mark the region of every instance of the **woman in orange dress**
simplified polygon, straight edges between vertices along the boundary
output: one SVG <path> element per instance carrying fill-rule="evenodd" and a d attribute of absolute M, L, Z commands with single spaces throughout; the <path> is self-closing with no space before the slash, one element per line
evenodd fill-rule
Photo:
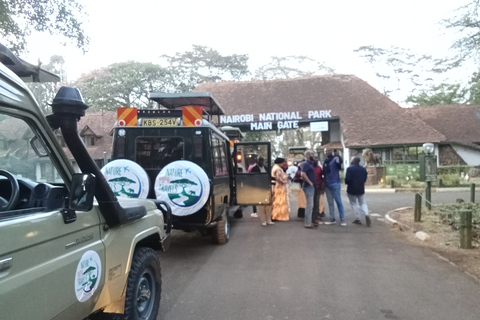
<path fill-rule="evenodd" d="M 275 179 L 274 195 L 273 199 L 272 220 L 285 221 L 289 221 L 289 212 L 287 198 L 287 191 L 286 186 L 288 179 L 288 175 L 284 171 L 284 169 L 287 165 L 285 158 L 277 158 L 274 165 L 272 169 L 272 179 Z"/>

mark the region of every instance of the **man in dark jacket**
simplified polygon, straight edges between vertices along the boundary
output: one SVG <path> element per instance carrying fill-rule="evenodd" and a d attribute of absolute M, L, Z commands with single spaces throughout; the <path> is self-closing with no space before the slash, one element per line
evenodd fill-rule
<path fill-rule="evenodd" d="M 364 198 L 365 190 L 365 183 L 367 179 L 368 174 L 365 168 L 359 165 L 361 159 L 357 156 L 352 158 L 350 167 L 348 167 L 346 171 L 345 182 L 347 185 L 347 195 L 355 215 L 355 219 L 353 223 L 357 224 L 361 224 L 361 212 L 365 217 L 367 227 L 370 227 L 371 223 L 370 219 L 367 205 Z"/>
<path fill-rule="evenodd" d="M 339 212 L 340 222 L 340 226 L 346 226 L 346 223 L 344 215 L 344 209 L 343 204 L 341 198 L 341 184 L 339 170 L 340 172 L 343 160 L 335 150 L 335 152 L 331 149 L 326 148 L 325 151 L 326 158 L 323 165 L 323 171 L 325 187 L 325 191 L 329 208 L 329 213 L 330 219 L 323 224 L 332 225 L 336 224 L 335 217 L 335 202 L 337 206 Z"/>

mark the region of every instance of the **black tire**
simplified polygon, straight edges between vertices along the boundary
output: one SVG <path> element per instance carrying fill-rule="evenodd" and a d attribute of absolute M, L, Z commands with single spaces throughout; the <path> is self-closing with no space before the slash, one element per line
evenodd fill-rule
<path fill-rule="evenodd" d="M 224 210 L 221 217 L 217 222 L 216 226 L 214 228 L 212 236 L 215 243 L 220 244 L 225 244 L 229 241 L 230 233 L 230 224 L 228 219 L 228 215 L 226 213 L 226 207 L 224 207 Z"/>
<path fill-rule="evenodd" d="M 125 319 L 134 320 L 155 320 L 159 310 L 161 294 L 161 273 L 160 262 L 157 254 L 152 248 L 140 248 L 135 251 L 130 272 L 128 277 L 125 304 Z"/>

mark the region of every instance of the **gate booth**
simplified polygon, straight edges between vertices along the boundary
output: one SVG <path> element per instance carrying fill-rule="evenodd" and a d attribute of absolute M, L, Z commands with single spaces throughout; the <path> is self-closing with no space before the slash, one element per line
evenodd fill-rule
<path fill-rule="evenodd" d="M 326 146 L 335 149 L 344 150 L 340 124 L 340 120 L 339 116 L 331 117 L 331 110 L 312 110 L 304 113 L 297 111 L 261 113 L 255 114 L 225 115 L 220 116 L 220 122 L 223 127 L 236 128 L 244 132 L 271 131 L 275 131 L 277 136 L 281 135 L 283 131 L 294 130 L 308 127 L 311 132 L 321 132 L 322 148 Z M 306 147 L 299 145 L 302 141 L 295 141 L 289 148 L 289 153 L 282 155 L 293 163 L 293 158 L 300 158 L 299 154 L 299 150 L 306 150 Z M 323 161 L 323 151 L 316 149 L 320 161 Z M 293 149 L 299 149 L 294 154 L 290 153 Z M 303 158 L 303 153 L 300 157 Z"/>

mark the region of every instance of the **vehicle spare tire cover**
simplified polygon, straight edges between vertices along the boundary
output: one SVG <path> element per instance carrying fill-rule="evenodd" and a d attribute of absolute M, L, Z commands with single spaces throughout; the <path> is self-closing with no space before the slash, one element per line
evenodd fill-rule
<path fill-rule="evenodd" d="M 102 172 L 114 193 L 117 197 L 140 198 L 145 199 L 148 195 L 150 187 L 150 182 L 146 171 L 139 165 L 131 160 L 123 159 L 119 159 L 110 162 L 101 169 Z"/>
<path fill-rule="evenodd" d="M 157 199 L 162 200 L 169 204 L 172 210 L 172 214 L 178 216 L 187 216 L 193 214 L 202 208 L 209 198 L 210 190 L 210 182 L 208 177 L 204 170 L 196 164 L 192 162 L 184 160 L 179 160 L 171 163 L 164 167 L 157 176 L 155 181 L 154 188 Z"/>

